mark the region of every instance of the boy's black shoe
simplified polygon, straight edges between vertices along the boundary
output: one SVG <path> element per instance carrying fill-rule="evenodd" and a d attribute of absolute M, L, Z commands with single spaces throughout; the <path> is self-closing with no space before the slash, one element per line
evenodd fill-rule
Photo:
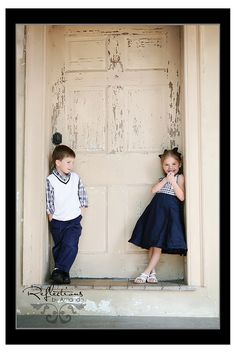
<path fill-rule="evenodd" d="M 66 284 L 70 284 L 71 280 L 70 281 L 70 276 L 68 272 L 63 272 L 63 280 L 64 282 L 62 283 Z"/>
<path fill-rule="evenodd" d="M 53 270 L 51 277 L 52 284 L 64 284 L 64 272 L 58 269 L 54 269 L 56 270 Z"/>

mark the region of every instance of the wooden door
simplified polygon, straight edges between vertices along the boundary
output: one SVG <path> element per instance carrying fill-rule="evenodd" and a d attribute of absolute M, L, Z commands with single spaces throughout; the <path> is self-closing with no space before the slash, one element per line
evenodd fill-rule
<path fill-rule="evenodd" d="M 83 229 L 79 245 L 79 253 L 71 271 L 72 277 L 135 277 L 147 264 L 147 251 L 136 247 L 128 242 L 136 221 L 152 197 L 150 190 L 161 174 L 160 161 L 158 155 L 166 148 L 177 146 L 182 149 L 182 132 L 180 102 L 180 30 L 179 26 L 137 25 L 121 26 L 89 26 L 50 26 L 48 33 L 48 98 L 49 116 L 51 120 L 52 134 L 57 131 L 63 134 L 63 144 L 69 145 L 76 153 L 75 171 L 79 173 L 86 187 L 89 198 L 89 208 L 85 211 L 82 223 Z M 164 279 L 183 278 L 183 258 L 178 255 L 162 255 L 158 270 L 159 276 Z"/>

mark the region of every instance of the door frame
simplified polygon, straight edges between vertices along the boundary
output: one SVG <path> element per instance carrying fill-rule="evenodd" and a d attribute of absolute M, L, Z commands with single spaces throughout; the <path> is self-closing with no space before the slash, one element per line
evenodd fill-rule
<path fill-rule="evenodd" d="M 203 225 L 201 201 L 202 187 L 201 141 L 201 123 L 200 76 L 200 56 L 199 52 L 200 46 L 199 25 L 184 25 L 183 40 L 184 51 L 183 55 L 184 67 L 184 73 L 183 77 L 184 87 L 184 113 L 185 157 L 185 161 L 186 199 L 185 207 L 186 211 L 186 228 L 188 248 L 187 265 L 187 284 L 192 285 L 203 286 L 204 281 L 203 262 Z"/>
<path fill-rule="evenodd" d="M 49 266 L 49 253 L 48 224 L 45 211 L 45 183 L 48 166 L 48 135 L 47 137 L 48 126 L 45 100 L 46 88 L 46 58 L 47 26 L 43 25 L 26 25 L 26 66 L 25 89 L 25 109 L 24 172 L 24 185 L 23 208 L 24 221 L 23 222 L 23 264 L 22 285 L 28 285 L 34 283 L 41 284 L 45 282 Z"/>
<path fill-rule="evenodd" d="M 49 264 L 49 243 L 48 224 L 45 209 L 45 193 L 43 180 L 45 180 L 48 171 L 49 131 L 49 121 L 45 103 L 45 96 L 48 90 L 46 77 L 47 25 L 27 25 L 26 75 L 25 120 L 24 187 L 23 260 L 23 268 L 22 285 L 28 285 L 34 283 L 44 283 L 48 274 Z M 186 202 L 186 222 L 188 247 L 187 264 L 187 281 L 188 285 L 204 286 L 203 234 L 202 203 L 201 197 L 202 191 L 201 144 L 201 121 L 200 117 L 201 111 L 200 88 L 200 59 L 199 55 L 200 39 L 199 25 L 183 25 L 183 64 L 183 78 L 184 90 L 183 105 L 185 152 Z"/>

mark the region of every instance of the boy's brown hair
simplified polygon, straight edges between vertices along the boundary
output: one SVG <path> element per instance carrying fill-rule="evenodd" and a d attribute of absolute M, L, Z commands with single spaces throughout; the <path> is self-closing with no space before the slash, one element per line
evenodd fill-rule
<path fill-rule="evenodd" d="M 55 165 L 56 160 L 61 160 L 66 157 L 71 157 L 75 158 L 76 156 L 74 151 L 69 147 L 65 145 L 60 145 L 56 146 L 52 154 L 52 167 L 56 167 L 56 163 Z"/>

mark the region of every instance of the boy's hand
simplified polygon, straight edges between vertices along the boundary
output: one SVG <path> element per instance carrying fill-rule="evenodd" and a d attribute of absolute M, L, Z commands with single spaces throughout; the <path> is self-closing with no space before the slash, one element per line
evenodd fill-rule
<path fill-rule="evenodd" d="M 49 223 L 50 221 L 51 223 L 52 217 L 53 219 L 53 214 L 48 214 Z"/>
<path fill-rule="evenodd" d="M 86 207 L 80 207 L 81 211 L 82 216 L 85 208 L 86 210 Z"/>

